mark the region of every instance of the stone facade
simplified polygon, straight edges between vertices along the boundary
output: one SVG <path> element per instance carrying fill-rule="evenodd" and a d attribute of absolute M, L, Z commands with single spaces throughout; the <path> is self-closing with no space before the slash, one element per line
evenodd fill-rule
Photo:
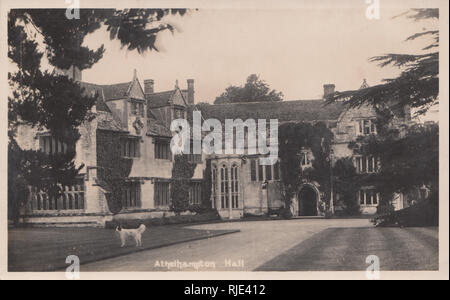
<path fill-rule="evenodd" d="M 170 92 L 175 103 L 169 102 L 163 108 L 168 118 L 157 118 L 154 114 L 160 116 L 156 110 L 149 110 L 148 103 L 153 94 L 145 94 L 136 75 L 129 83 L 104 86 L 80 82 L 87 93 L 99 92 L 100 98 L 91 111 L 95 116 L 92 121 L 83 123 L 79 130 L 82 137 L 77 141 L 75 162 L 77 166 L 84 163 L 79 182 L 74 186 L 64 188 L 64 196 L 59 199 L 48 199 L 45 194 L 33 190 L 27 205 L 22 211 L 22 222 L 33 225 L 46 226 L 104 226 L 105 222 L 115 219 L 120 220 L 126 218 L 148 218 L 174 215 L 169 209 L 169 202 L 154 198 L 170 196 L 170 186 L 164 185 L 168 189 L 156 194 L 155 185 L 171 181 L 173 162 L 172 154 L 167 152 L 171 136 L 168 125 L 175 116 L 175 109 L 186 111 L 185 97 L 187 90 L 182 91 L 177 86 Z M 114 167 L 114 162 L 108 164 L 105 156 L 117 159 L 117 164 L 121 164 L 121 171 L 131 188 L 130 192 L 124 197 L 128 200 L 119 214 L 113 214 L 109 208 L 107 199 L 108 185 L 103 184 L 101 173 Z M 41 131 L 23 126 L 18 130 L 18 142 L 21 148 L 37 150 L 42 149 L 39 136 L 46 135 L 46 130 Z M 203 176 L 204 163 L 198 163 L 192 180 L 201 180 Z M 123 140 L 129 149 L 121 157 L 113 156 L 116 151 L 124 151 Z M 189 84 L 193 89 L 192 80 Z"/>
<path fill-rule="evenodd" d="M 87 93 L 98 93 L 100 98 L 92 110 L 95 117 L 92 121 L 84 123 L 80 128 L 81 137 L 76 144 L 76 165 L 85 165 L 76 186 L 64 188 L 64 196 L 59 199 L 47 199 L 45 195 L 34 190 L 22 214 L 22 222 L 42 226 L 104 226 L 106 221 L 134 218 L 155 218 L 174 215 L 169 208 L 169 200 L 173 161 L 172 153 L 167 153 L 168 143 L 172 135 L 169 129 L 171 121 L 177 118 L 188 118 L 188 109 L 194 107 L 194 81 L 189 79 L 185 90 L 180 89 L 177 82 L 173 90 L 154 93 L 154 81 L 150 79 L 145 80 L 143 89 L 135 73 L 131 82 L 109 85 L 98 85 L 80 82 Z M 202 155 L 202 161 L 197 164 L 192 181 L 201 181 L 207 160 L 211 160 L 212 184 L 211 204 L 224 219 L 236 219 L 248 215 L 259 215 L 275 213 L 284 206 L 280 192 L 280 175 L 278 165 L 258 166 L 259 155 L 249 154 L 247 147 L 243 154 Z M 340 104 L 325 106 L 323 99 L 298 101 L 286 101 L 279 103 L 256 103 L 213 105 L 201 111 L 204 118 L 259 119 L 278 118 L 279 122 L 325 122 L 335 136 L 332 147 L 335 159 L 354 155 L 347 145 L 361 134 L 360 127 L 363 121 L 376 119 L 376 112 L 369 107 L 347 110 Z M 316 182 L 308 181 L 303 183 L 293 200 L 291 210 L 294 215 L 322 215 L 324 202 L 320 185 Z M 110 172 L 118 167 L 129 187 L 123 194 L 123 207 L 119 213 L 113 214 L 108 204 L 109 187 L 103 179 L 105 172 Z M 18 133 L 18 143 L 24 149 L 43 149 L 41 136 L 45 136 L 47 132 L 21 126 Z M 376 213 L 376 205 L 373 200 L 370 205 L 361 205 L 362 213 Z M 403 200 L 400 194 L 394 203 L 397 210 L 403 207 Z M 108 161 L 107 157 L 117 160 L 117 164 Z M 403 118 L 399 123 L 408 121 Z"/>

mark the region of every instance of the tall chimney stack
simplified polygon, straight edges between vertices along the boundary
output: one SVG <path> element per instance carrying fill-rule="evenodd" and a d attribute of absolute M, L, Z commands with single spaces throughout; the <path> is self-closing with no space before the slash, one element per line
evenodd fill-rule
<path fill-rule="evenodd" d="M 189 105 L 193 105 L 195 104 L 194 97 L 194 79 L 187 79 L 187 84 L 188 90 L 187 97 L 187 101 Z"/>
<path fill-rule="evenodd" d="M 327 98 L 326 97 L 331 95 L 335 93 L 335 84 L 324 84 L 323 87 L 324 92 L 323 97 L 323 98 Z"/>
<path fill-rule="evenodd" d="M 154 93 L 154 80 L 152 79 L 148 79 L 144 80 L 144 93 L 146 94 L 150 94 Z"/>

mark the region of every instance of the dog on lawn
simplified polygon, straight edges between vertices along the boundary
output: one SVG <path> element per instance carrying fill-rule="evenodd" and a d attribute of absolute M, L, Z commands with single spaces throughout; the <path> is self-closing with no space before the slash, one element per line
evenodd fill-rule
<path fill-rule="evenodd" d="M 116 231 L 119 235 L 121 242 L 121 247 L 124 247 L 127 239 L 131 237 L 135 240 L 136 246 L 137 247 L 142 246 L 142 235 L 145 231 L 147 227 L 143 224 L 142 224 L 136 229 L 125 229 L 120 226 L 120 225 L 116 227 Z"/>

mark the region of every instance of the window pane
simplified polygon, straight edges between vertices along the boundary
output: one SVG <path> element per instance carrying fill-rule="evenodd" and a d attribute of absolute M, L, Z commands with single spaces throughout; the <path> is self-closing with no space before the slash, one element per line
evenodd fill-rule
<path fill-rule="evenodd" d="M 280 178 L 280 171 L 279 167 L 280 167 L 278 160 L 274 165 L 273 168 L 274 166 L 274 180 L 279 180 Z"/>
<path fill-rule="evenodd" d="M 258 175 L 259 181 L 264 181 L 263 167 L 258 161 Z"/>
<path fill-rule="evenodd" d="M 370 124 L 369 120 L 364 120 L 364 134 L 370 134 Z"/>
<path fill-rule="evenodd" d="M 270 180 L 268 181 L 272 180 L 272 165 L 266 165 L 266 180 Z"/>
<path fill-rule="evenodd" d="M 368 159 L 368 172 L 373 172 L 373 159 L 374 158 L 370 157 Z"/>
<path fill-rule="evenodd" d="M 251 181 L 256 181 L 256 162 L 253 158 L 251 161 Z"/>

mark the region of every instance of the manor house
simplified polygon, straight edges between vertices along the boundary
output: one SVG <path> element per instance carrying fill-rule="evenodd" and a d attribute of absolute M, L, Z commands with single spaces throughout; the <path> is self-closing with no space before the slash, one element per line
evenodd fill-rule
<path fill-rule="evenodd" d="M 80 126 L 81 137 L 74 147 L 76 152 L 75 163 L 84 166 L 76 183 L 71 186 L 63 186 L 62 197 L 53 198 L 38 190 L 31 188 L 30 198 L 22 213 L 22 222 L 36 225 L 103 226 L 106 221 L 133 218 L 155 218 L 173 215 L 170 206 L 170 189 L 176 182 L 171 178 L 174 159 L 170 149 L 170 141 L 173 134 L 169 128 L 173 119 L 190 118 L 189 113 L 196 109 L 194 79 L 188 79 L 184 89 L 176 82 L 173 89 L 165 91 L 157 91 L 154 79 L 144 79 L 143 86 L 135 73 L 129 82 L 106 85 L 100 85 L 81 81 L 81 72 L 72 69 L 62 72 L 75 79 L 91 95 L 98 94 L 98 100 L 90 112 L 96 117 Z M 202 181 L 206 172 L 211 172 L 211 205 L 224 219 L 241 218 L 246 214 L 259 215 L 271 213 L 283 207 L 280 192 L 280 174 L 279 163 L 268 165 L 259 164 L 259 155 L 250 153 L 246 146 L 243 154 L 189 155 L 189 161 L 196 164 L 194 174 L 190 180 L 189 203 L 193 205 L 200 204 L 202 200 Z M 342 157 L 352 157 L 358 172 L 365 173 L 377 172 L 379 161 L 374 157 L 355 156 L 347 145 L 359 136 L 376 134 L 375 111 L 370 107 L 348 109 L 343 102 L 325 106 L 323 98 L 265 103 L 242 103 L 236 104 L 202 105 L 200 109 L 204 119 L 213 118 L 222 121 L 226 119 L 278 119 L 279 124 L 286 122 L 323 122 L 333 132 L 332 157 L 334 161 Z M 294 216 L 319 216 L 324 214 L 325 202 L 323 190 L 319 183 L 312 181 L 304 181 L 292 201 L 291 210 Z M 22 126 L 18 132 L 18 144 L 24 149 L 40 150 L 49 154 L 67 150 L 67 146 L 53 138 L 48 131 Z M 368 185 L 358 192 L 357 199 L 362 214 L 375 214 L 379 201 L 379 191 Z M 110 204 L 114 187 L 103 179 L 105 175 L 114 173 L 124 179 L 125 187 L 118 196 L 121 200 L 121 206 L 118 210 Z M 311 167 L 314 158 L 310 149 L 299 149 L 302 169 Z M 396 209 L 402 208 L 405 202 L 400 193 L 392 202 Z M 343 200 L 334 194 L 333 211 L 340 211 Z M 410 122 L 410 112 L 396 119 L 397 125 Z M 334 85 L 328 84 L 324 86 L 324 96 L 334 92 Z"/>

